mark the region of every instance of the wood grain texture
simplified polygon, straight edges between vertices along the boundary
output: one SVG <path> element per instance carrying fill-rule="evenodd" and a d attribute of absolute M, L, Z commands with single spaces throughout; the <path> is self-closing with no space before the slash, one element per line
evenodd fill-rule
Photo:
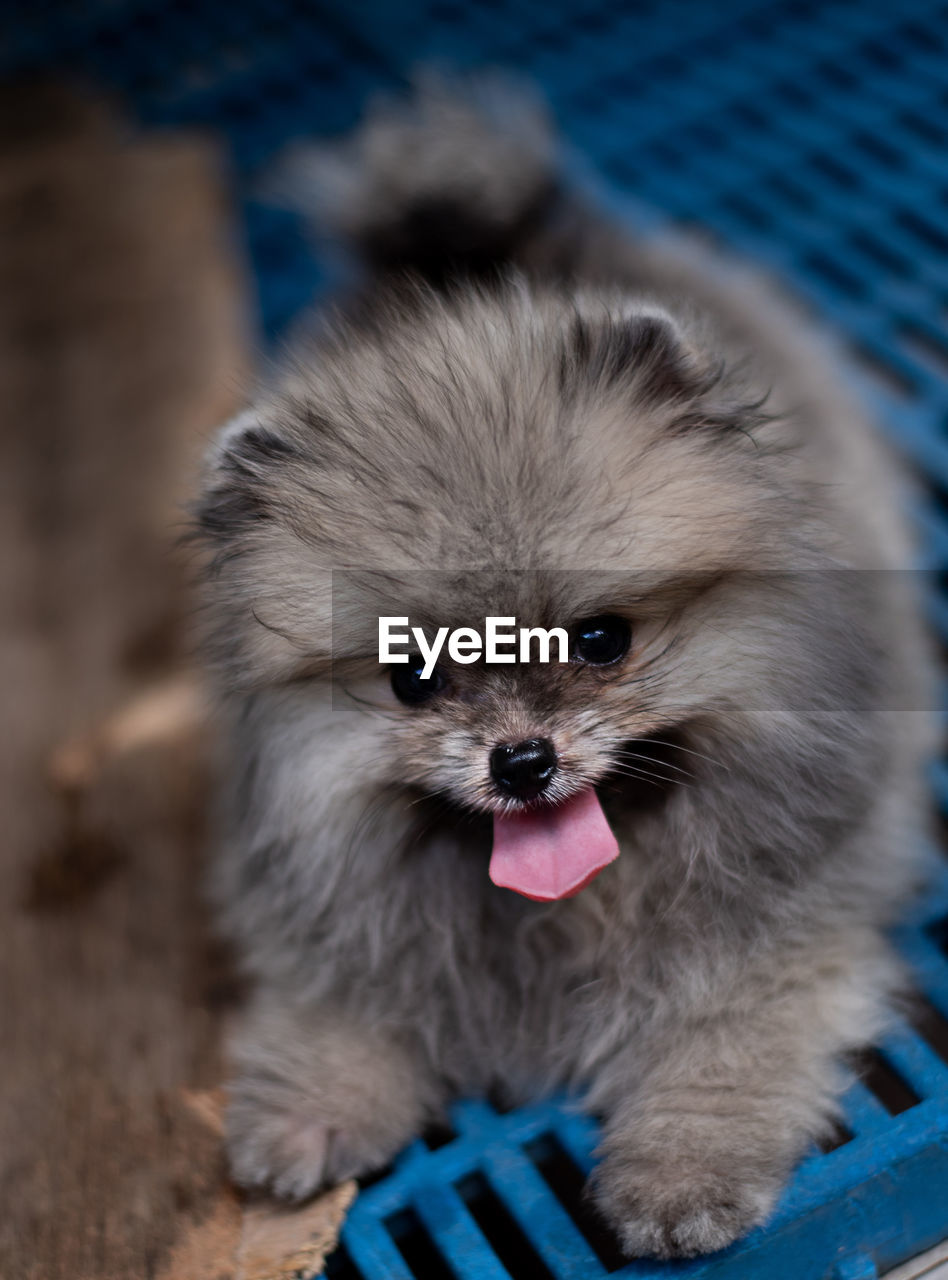
<path fill-rule="evenodd" d="M 79 818 L 86 841 L 65 839 L 62 805 L 49 785 L 44 766 L 55 744 L 94 725 L 147 679 L 180 662 L 187 604 L 181 560 L 169 551 L 180 528 L 186 479 L 212 428 L 237 406 L 249 360 L 244 277 L 232 234 L 220 154 L 209 141 L 180 137 L 131 138 L 107 113 L 52 90 L 5 98 L 0 111 L 0 698 L 4 716 L 0 746 L 0 1044 L 0 1275 L 7 1280 L 132 1280 L 161 1274 L 195 1233 L 221 1231 L 223 1172 L 218 1135 L 196 1116 L 183 1091 L 218 1083 L 218 1023 L 233 990 L 209 932 L 199 890 L 205 789 L 200 755 L 146 747 L 109 766 Z"/>

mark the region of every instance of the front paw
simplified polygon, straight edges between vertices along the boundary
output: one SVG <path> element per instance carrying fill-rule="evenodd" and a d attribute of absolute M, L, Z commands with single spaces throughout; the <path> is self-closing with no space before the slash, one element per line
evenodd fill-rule
<path fill-rule="evenodd" d="M 282 1198 L 300 1201 L 323 1187 L 382 1168 L 440 1108 L 440 1097 L 433 1080 L 416 1057 L 387 1037 L 346 1021 L 333 1012 L 308 1011 L 261 997 L 236 1029 L 229 1048 L 236 1075 L 228 1090 L 226 1138 L 233 1180 L 249 1188 L 265 1188 Z"/>
<path fill-rule="evenodd" d="M 756 1172 L 744 1165 L 739 1154 L 709 1158 L 697 1149 L 647 1157 L 618 1151 L 607 1157 L 594 1175 L 593 1192 L 598 1207 L 615 1230 L 626 1253 L 632 1257 L 651 1256 L 661 1258 L 690 1257 L 720 1250 L 766 1219 L 780 1190 L 780 1179 L 769 1173 Z"/>
<path fill-rule="evenodd" d="M 343 1109 L 330 1107 L 300 1092 L 267 1088 L 267 1083 L 245 1078 L 232 1084 L 226 1118 L 226 1142 L 232 1177 L 241 1187 L 265 1189 L 281 1199 L 301 1201 L 320 1189 L 384 1166 L 399 1145 L 402 1134 L 390 1140 L 383 1123 L 378 1129 L 343 1113 Z"/>

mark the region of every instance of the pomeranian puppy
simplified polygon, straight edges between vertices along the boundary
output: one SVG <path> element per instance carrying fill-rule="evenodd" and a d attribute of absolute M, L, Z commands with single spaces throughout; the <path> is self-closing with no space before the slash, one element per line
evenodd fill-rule
<path fill-rule="evenodd" d="M 603 1120 L 602 1146 L 590 1194 L 631 1255 L 687 1256 L 720 1248 L 766 1218 L 794 1162 L 831 1122 L 844 1054 L 878 1034 L 899 975 L 882 930 L 917 878 L 923 759 L 931 747 L 929 664 L 890 461 L 840 381 L 825 340 L 755 278 L 689 244 L 629 236 L 558 175 L 541 112 L 488 89 L 455 92 L 430 85 L 405 106 L 375 110 L 349 144 L 312 164 L 311 185 L 362 258 L 363 278 L 333 314 L 316 320 L 254 405 L 223 431 L 210 454 L 198 515 L 207 555 L 208 652 L 222 696 L 226 831 L 214 881 L 221 919 L 256 987 L 233 1035 L 227 1143 L 236 1181 L 294 1199 L 381 1166 L 456 1096 L 496 1089 L 512 1102 L 567 1088 Z M 483 626 L 492 615 L 569 632 L 569 661 L 459 662 L 379 664 L 379 617 L 404 617 L 425 630 Z"/>

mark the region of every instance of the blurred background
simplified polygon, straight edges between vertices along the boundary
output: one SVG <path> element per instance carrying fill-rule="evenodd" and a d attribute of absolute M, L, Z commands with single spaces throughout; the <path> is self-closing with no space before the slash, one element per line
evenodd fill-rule
<path fill-rule="evenodd" d="M 206 832 L 206 736 L 190 670 L 185 505 L 200 455 L 216 425 L 241 406 L 255 374 L 300 310 L 340 279 L 341 264 L 309 238 L 298 217 L 268 200 L 273 163 L 288 142 L 350 129 L 373 94 L 403 90 L 416 66 L 507 67 L 539 83 L 569 144 L 629 217 L 688 226 L 777 272 L 844 337 L 881 422 L 928 484 L 918 516 L 927 564 L 948 573 L 948 7 L 936 0 L 417 0 L 338 3 L 333 0 L 9 0 L 0 9 L 0 534 L 0 694 L 4 715 L 0 751 L 0 1276 L 219 1279 L 229 1278 L 240 1207 L 224 1186 L 211 1094 L 219 1080 L 219 1025 L 240 991 L 209 929 L 198 886 Z M 932 602 L 944 635 L 948 604 Z"/>

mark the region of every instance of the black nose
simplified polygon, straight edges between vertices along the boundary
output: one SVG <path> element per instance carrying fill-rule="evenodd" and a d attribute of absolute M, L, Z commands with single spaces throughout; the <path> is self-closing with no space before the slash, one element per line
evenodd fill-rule
<path fill-rule="evenodd" d="M 514 745 L 502 745 L 495 747 L 490 756 L 490 772 L 498 787 L 508 795 L 521 800 L 530 800 L 541 794 L 548 785 L 556 770 L 557 760 L 553 745 L 548 739 L 529 739 Z"/>

